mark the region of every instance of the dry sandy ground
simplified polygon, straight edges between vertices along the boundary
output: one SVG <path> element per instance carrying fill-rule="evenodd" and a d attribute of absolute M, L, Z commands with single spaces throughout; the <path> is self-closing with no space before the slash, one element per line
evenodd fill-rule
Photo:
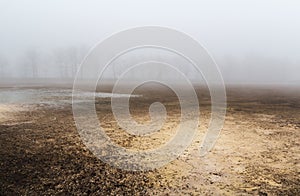
<path fill-rule="evenodd" d="M 190 147 L 180 157 L 161 168 L 146 172 L 130 172 L 114 168 L 97 159 L 83 144 L 75 126 L 72 114 L 72 108 L 70 104 L 53 107 L 49 104 L 0 104 L 0 194 L 5 195 L 89 194 L 102 195 L 176 195 L 180 194 L 197 195 L 300 195 L 300 189 L 300 93 L 299 88 L 280 88 L 268 87 L 260 88 L 248 86 L 246 87 L 231 87 L 227 88 L 228 100 L 227 116 L 224 127 L 214 149 L 204 157 L 199 157 L 198 149 L 210 119 L 210 101 L 207 92 L 198 88 L 201 114 L 201 122 L 197 136 Z M 139 137 L 131 135 L 119 128 L 111 112 L 109 98 L 97 98 L 96 106 L 98 115 L 103 127 L 114 142 L 124 147 L 143 150 L 162 144 L 172 137 L 174 133 L 173 129 L 179 123 L 180 109 L 177 98 L 166 89 L 156 92 L 150 90 L 146 92 L 136 92 L 145 95 L 141 98 L 132 98 L 130 103 L 132 116 L 139 122 L 149 121 L 148 108 L 153 101 L 160 101 L 166 105 L 168 117 L 161 131 L 149 137 Z"/>

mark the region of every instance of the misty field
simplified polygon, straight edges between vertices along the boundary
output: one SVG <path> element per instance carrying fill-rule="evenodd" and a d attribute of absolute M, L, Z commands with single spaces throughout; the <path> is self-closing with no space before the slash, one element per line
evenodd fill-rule
<path fill-rule="evenodd" d="M 71 95 L 72 91 L 67 88 L 50 87 L 20 88 L 0 88 L 1 101 L 0 106 L 0 195 L 41 195 L 64 194 L 86 195 L 90 194 L 99 195 L 140 195 L 167 194 L 176 195 L 180 194 L 201 195 L 205 194 L 230 195 L 266 194 L 275 195 L 300 195 L 300 92 L 299 87 L 249 86 L 228 86 L 227 91 L 228 104 L 225 124 L 214 149 L 204 157 L 199 157 L 199 147 L 210 119 L 210 98 L 207 89 L 197 86 L 201 117 L 197 135 L 192 144 L 180 157 L 161 168 L 146 172 L 135 172 L 125 171 L 111 167 L 98 159 L 85 147 L 77 131 L 72 114 Z M 124 147 L 142 150 L 149 149 L 162 144 L 169 140 L 174 133 L 173 129 L 179 123 L 180 109 L 178 100 L 174 93 L 168 89 L 148 87 L 146 91 L 137 89 L 135 93 L 141 96 L 130 98 L 130 112 L 137 122 L 145 122 L 149 120 L 149 105 L 157 100 L 166 106 L 168 116 L 164 125 L 159 132 L 147 137 L 140 137 L 131 135 L 119 128 L 112 114 L 110 104 L 110 97 L 102 96 L 97 97 L 95 103 L 99 119 L 108 136 L 116 143 Z M 100 90 L 110 92 L 109 88 Z"/>

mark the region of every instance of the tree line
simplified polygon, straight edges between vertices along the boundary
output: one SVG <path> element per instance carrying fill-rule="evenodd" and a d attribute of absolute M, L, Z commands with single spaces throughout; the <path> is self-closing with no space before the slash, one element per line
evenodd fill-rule
<path fill-rule="evenodd" d="M 42 78 L 46 77 L 59 78 L 74 78 L 77 72 L 77 69 L 87 53 L 88 49 L 86 46 L 72 46 L 68 47 L 55 48 L 51 51 L 44 51 L 40 49 L 36 48 L 31 48 L 26 51 L 18 57 L 10 57 L 0 54 L 0 77 L 3 78 L 17 77 L 28 78 Z"/>

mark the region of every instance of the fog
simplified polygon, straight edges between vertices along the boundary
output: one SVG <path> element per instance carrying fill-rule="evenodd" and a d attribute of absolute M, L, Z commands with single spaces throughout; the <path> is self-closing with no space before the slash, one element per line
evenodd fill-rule
<path fill-rule="evenodd" d="M 149 25 L 153 25 L 169 27 L 186 33 L 202 44 L 213 57 L 220 68 L 226 83 L 269 83 L 300 84 L 299 72 L 300 68 L 300 2 L 296 0 L 284 1 L 269 0 L 261 1 L 256 0 L 242 1 L 234 0 L 224 1 L 220 0 L 200 1 L 188 1 L 162 0 L 142 1 L 138 0 L 126 1 L 98 1 L 50 0 L 46 1 L 30 0 L 23 1 L 9 0 L 0 0 L 0 77 L 10 81 L 16 78 L 53 78 L 70 79 L 74 77 L 78 67 L 89 50 L 102 40 L 119 31 L 133 27 Z M 184 70 L 192 80 L 197 77 L 192 70 Z M 109 78 L 115 78 L 119 75 L 111 70 Z M 130 58 L 124 61 L 130 64 Z M 158 70 L 153 70 L 154 75 Z M 163 73 L 158 76 L 164 77 Z"/>

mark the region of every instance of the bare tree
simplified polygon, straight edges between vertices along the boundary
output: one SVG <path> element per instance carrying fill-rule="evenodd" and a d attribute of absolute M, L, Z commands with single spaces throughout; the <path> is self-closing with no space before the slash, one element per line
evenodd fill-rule
<path fill-rule="evenodd" d="M 70 47 L 62 49 L 56 49 L 54 52 L 55 60 L 56 64 L 58 64 L 60 68 L 60 72 L 62 77 L 66 78 L 71 77 L 75 77 L 76 74 L 80 64 L 86 54 L 87 49 L 83 46 L 79 47 L 74 46 Z M 81 73 L 81 77 L 82 75 L 82 71 Z"/>
<path fill-rule="evenodd" d="M 86 54 L 87 50 L 85 46 L 81 45 L 82 46 L 73 46 L 66 49 L 66 53 L 68 61 L 69 67 L 70 65 L 72 77 L 75 77 L 76 75 L 80 64 L 83 60 Z M 83 73 L 81 71 L 80 75 L 82 76 Z"/>
<path fill-rule="evenodd" d="M 38 53 L 36 49 L 31 49 L 27 51 L 26 56 L 27 61 L 26 64 L 28 64 L 31 68 L 32 77 L 38 77 Z"/>
<path fill-rule="evenodd" d="M 5 69 L 8 63 L 7 59 L 4 55 L 0 55 L 0 75 L 1 77 L 5 77 Z"/>
<path fill-rule="evenodd" d="M 71 47 L 70 47 L 65 50 L 65 53 L 67 58 L 67 62 L 71 70 L 71 76 L 74 77 L 75 77 L 77 71 L 78 65 L 78 51 L 77 47 L 73 47 L 75 46 Z"/>
<path fill-rule="evenodd" d="M 60 48 L 58 48 L 53 51 L 54 61 L 55 63 L 59 68 L 60 77 L 63 78 L 67 78 L 69 77 L 67 64 L 66 55 L 64 49 Z"/>
<path fill-rule="evenodd" d="M 83 61 L 88 52 L 88 47 L 85 45 L 81 45 L 78 50 L 78 60 L 77 58 L 78 62 L 78 65 L 80 65 Z M 80 74 L 81 78 L 83 78 L 83 72 L 84 74 L 83 69 L 83 67 L 82 67 L 79 74 Z"/>

